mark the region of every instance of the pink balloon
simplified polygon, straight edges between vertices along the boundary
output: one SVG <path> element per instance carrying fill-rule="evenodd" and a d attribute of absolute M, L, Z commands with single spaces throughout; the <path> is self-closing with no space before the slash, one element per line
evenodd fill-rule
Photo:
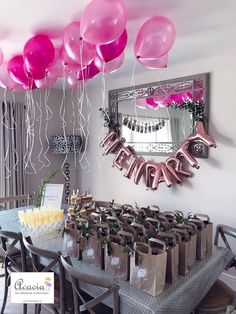
<path fill-rule="evenodd" d="M 177 104 L 182 104 L 184 102 L 183 99 L 183 94 L 173 94 L 175 95 L 171 95 L 171 98 L 172 102 L 176 103 Z"/>
<path fill-rule="evenodd" d="M 110 1 L 112 0 L 92 0 L 87 6 L 84 11 L 81 17 L 81 34 L 84 40 L 90 43 L 97 45 L 106 44 L 111 42 L 117 39 L 125 29 L 127 20 L 127 15 L 125 6 L 122 0 Z"/>
<path fill-rule="evenodd" d="M 158 58 L 148 59 L 142 58 L 138 58 L 139 63 L 146 67 L 146 68 L 153 69 L 157 69 L 166 68 L 168 63 L 168 54 L 166 54 Z"/>
<path fill-rule="evenodd" d="M 70 87 L 70 88 L 75 89 L 73 88 L 78 88 L 79 86 L 79 81 L 77 77 L 77 72 L 74 70 L 73 70 L 68 73 L 67 74 L 66 79 L 67 77 L 67 82 Z"/>
<path fill-rule="evenodd" d="M 87 66 L 78 72 L 77 75 L 78 80 L 84 80 L 92 78 L 97 75 L 97 74 L 101 72 L 100 71 L 95 64 L 95 63 L 93 60 L 92 63 Z"/>
<path fill-rule="evenodd" d="M 118 57 L 124 50 L 126 46 L 127 42 L 127 33 L 126 28 L 121 35 L 114 41 L 108 44 L 102 45 L 97 45 L 96 48 L 97 52 L 99 57 L 106 62 L 108 62 Z"/>
<path fill-rule="evenodd" d="M 37 88 L 41 89 L 45 89 L 50 87 L 57 81 L 57 77 L 50 74 L 47 74 L 43 79 L 39 80 L 35 80 L 35 84 Z"/>
<path fill-rule="evenodd" d="M 53 61 L 55 53 L 55 50 L 53 45 L 49 38 L 45 35 L 36 35 L 28 40 L 25 45 L 23 53 L 26 67 L 29 72 L 33 71 L 35 72 L 39 71 L 40 72 L 47 69 Z"/>
<path fill-rule="evenodd" d="M 17 84 L 11 88 L 12 91 L 17 92 L 24 92 L 29 88 L 24 87 L 23 85 Z"/>
<path fill-rule="evenodd" d="M 154 109 L 156 106 L 157 108 L 157 105 L 154 100 L 153 98 L 146 98 L 146 102 L 148 107 Z"/>
<path fill-rule="evenodd" d="M 149 59 L 156 59 L 162 56 L 168 52 L 171 48 L 175 40 L 175 28 L 172 22 L 168 19 L 161 16 L 157 16 L 150 19 L 143 24 L 139 31 L 136 39 L 134 49 L 136 58 Z"/>
<path fill-rule="evenodd" d="M 153 99 L 156 104 L 161 108 L 165 108 L 168 107 L 169 104 L 171 104 L 172 100 L 171 96 L 155 96 Z"/>
<path fill-rule="evenodd" d="M 135 102 L 137 108 L 142 109 L 146 109 L 147 105 L 146 101 L 144 100 L 146 99 L 136 99 Z"/>
<path fill-rule="evenodd" d="M 112 73 L 114 72 L 123 64 L 125 55 L 124 52 L 120 55 L 120 56 L 115 59 L 108 62 L 105 62 L 98 57 L 99 56 L 95 57 L 94 61 L 96 66 L 101 72 L 108 73 Z"/>
<path fill-rule="evenodd" d="M 24 70 L 28 77 L 35 80 L 39 80 L 44 78 L 46 74 L 46 70 L 44 69 L 31 68 L 28 64 L 28 68 L 25 63 L 24 66 Z"/>
<path fill-rule="evenodd" d="M 1 47 L 0 48 L 0 66 L 2 63 L 4 58 L 3 53 Z"/>
<path fill-rule="evenodd" d="M 192 92 L 188 92 L 187 95 L 187 100 L 191 102 L 193 99 L 193 93 Z"/>
<path fill-rule="evenodd" d="M 31 80 L 28 86 L 25 86 L 23 85 L 24 90 L 32 90 L 37 89 L 37 87 L 34 80 Z"/>
<path fill-rule="evenodd" d="M 92 61 L 96 54 L 96 52 L 95 45 L 93 45 L 83 40 L 80 34 L 80 23 L 78 22 L 72 22 L 65 28 L 63 36 L 63 43 L 66 51 L 68 55 L 73 61 L 82 65 L 88 65 Z"/>
<path fill-rule="evenodd" d="M 9 60 L 8 63 L 8 71 L 13 80 L 18 83 L 23 85 L 28 86 L 29 82 L 29 79 L 26 74 L 24 68 L 24 60 L 22 55 L 17 55 Z"/>
<path fill-rule="evenodd" d="M 48 70 L 48 74 L 52 75 L 53 76 L 58 78 L 59 77 L 63 77 L 64 75 L 64 68 L 62 63 L 59 57 L 59 55 L 57 55 L 57 57 L 56 55 L 52 64 L 49 68 Z"/>
<path fill-rule="evenodd" d="M 5 89 L 13 90 L 17 84 L 11 77 L 9 74 L 8 69 L 8 64 L 7 62 L 3 62 L 0 67 L 0 86 Z"/>
<path fill-rule="evenodd" d="M 72 69 L 76 70 L 80 70 L 81 69 L 81 65 L 75 62 L 70 58 L 65 50 L 66 49 L 62 46 L 59 52 L 59 58 L 64 68 L 72 70 Z"/>

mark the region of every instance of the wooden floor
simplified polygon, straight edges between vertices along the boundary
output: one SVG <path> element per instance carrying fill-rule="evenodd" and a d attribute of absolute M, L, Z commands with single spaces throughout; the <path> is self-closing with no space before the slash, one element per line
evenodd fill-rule
<path fill-rule="evenodd" d="M 10 291 L 9 289 L 7 304 L 5 309 L 4 314 L 19 314 L 23 313 L 23 305 L 19 304 L 11 304 L 10 301 Z M 0 309 L 1 309 L 4 292 L 4 278 L 0 278 Z M 27 308 L 27 314 L 33 314 L 34 312 L 34 305 L 29 304 Z M 49 312 L 43 309 L 41 310 L 41 314 L 48 314 Z M 0 274 L 4 273 L 3 272 L 3 270 L 1 267 L 0 269 Z"/>

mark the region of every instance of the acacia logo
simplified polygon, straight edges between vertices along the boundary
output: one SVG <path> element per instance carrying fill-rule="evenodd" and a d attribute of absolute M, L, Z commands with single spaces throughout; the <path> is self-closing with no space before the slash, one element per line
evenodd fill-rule
<path fill-rule="evenodd" d="M 54 273 L 24 273 L 21 272 L 17 273 L 12 273 L 11 280 L 12 280 L 11 289 L 11 302 L 14 303 L 54 303 Z"/>
<path fill-rule="evenodd" d="M 50 277 L 46 277 L 44 282 L 45 286 L 45 289 L 49 291 L 51 289 L 52 285 L 51 278 Z"/>

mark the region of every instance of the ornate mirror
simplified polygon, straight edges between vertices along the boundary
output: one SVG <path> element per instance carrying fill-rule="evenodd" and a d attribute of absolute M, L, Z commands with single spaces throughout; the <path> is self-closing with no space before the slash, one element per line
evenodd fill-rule
<path fill-rule="evenodd" d="M 208 101 L 208 74 L 200 74 L 192 76 L 141 85 L 114 90 L 110 90 L 108 94 L 109 100 L 109 127 L 117 132 L 120 136 L 125 138 L 125 145 L 133 147 L 136 153 L 146 155 L 171 155 L 177 151 L 181 142 L 191 134 L 197 120 L 203 120 L 207 131 Z M 192 155 L 199 157 L 208 157 L 208 148 L 201 142 L 194 142 L 190 148 Z"/>

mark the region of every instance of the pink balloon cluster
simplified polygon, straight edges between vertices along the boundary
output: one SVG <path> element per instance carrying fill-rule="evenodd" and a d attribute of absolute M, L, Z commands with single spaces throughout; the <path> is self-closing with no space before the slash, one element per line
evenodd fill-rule
<path fill-rule="evenodd" d="M 109 73 L 116 71 L 122 64 L 124 60 L 124 52 L 127 42 L 127 35 L 126 26 L 127 18 L 126 9 L 122 0 L 92 0 L 87 6 L 81 16 L 81 21 L 74 21 L 65 27 L 62 37 L 62 46 L 56 49 L 48 36 L 39 34 L 32 37 L 24 45 L 22 54 L 14 56 L 0 67 L 0 85 L 6 89 L 17 90 L 21 89 L 24 90 L 36 88 L 44 88 L 53 85 L 58 78 L 64 76 L 71 87 L 77 87 L 80 80 L 84 80 L 91 79 L 100 72 Z M 0 65 L 3 58 L 0 50 Z"/>
<path fill-rule="evenodd" d="M 127 42 L 127 32 L 126 28 L 127 14 L 123 0 L 92 0 L 86 7 L 82 13 L 80 22 L 74 21 L 67 25 L 64 30 L 62 36 L 62 42 L 60 47 L 56 47 L 48 36 L 42 34 L 38 34 L 30 38 L 25 44 L 23 48 L 22 54 L 14 56 L 0 67 L 0 85 L 6 89 L 17 90 L 24 90 L 49 87 L 54 84 L 59 77 L 65 77 L 68 83 L 72 88 L 77 87 L 80 80 L 87 80 L 92 78 L 101 72 L 106 73 L 111 73 L 117 70 L 124 62 L 124 52 Z M 135 44 L 135 54 L 140 63 L 149 68 L 161 68 L 167 66 L 168 58 L 167 54 L 174 42 L 175 38 L 175 30 L 171 21 L 164 17 L 153 17 L 144 24 L 139 31 Z M 0 49 L 0 65 L 3 57 Z"/>
<path fill-rule="evenodd" d="M 141 101 L 137 103 L 136 102 L 136 106 L 143 109 L 147 107 L 151 108 L 156 110 L 161 108 L 165 108 L 169 106 L 176 105 L 182 105 L 186 102 L 189 101 L 193 101 L 193 94 L 190 92 L 186 93 L 174 94 L 173 95 L 165 96 L 159 96 L 148 98 L 146 98 L 146 101 L 142 99 L 142 103 Z M 197 92 L 195 96 L 196 101 L 202 101 L 203 99 L 203 92 L 202 90 L 198 92 Z M 146 102 L 144 104 L 143 100 L 144 101 Z"/>

